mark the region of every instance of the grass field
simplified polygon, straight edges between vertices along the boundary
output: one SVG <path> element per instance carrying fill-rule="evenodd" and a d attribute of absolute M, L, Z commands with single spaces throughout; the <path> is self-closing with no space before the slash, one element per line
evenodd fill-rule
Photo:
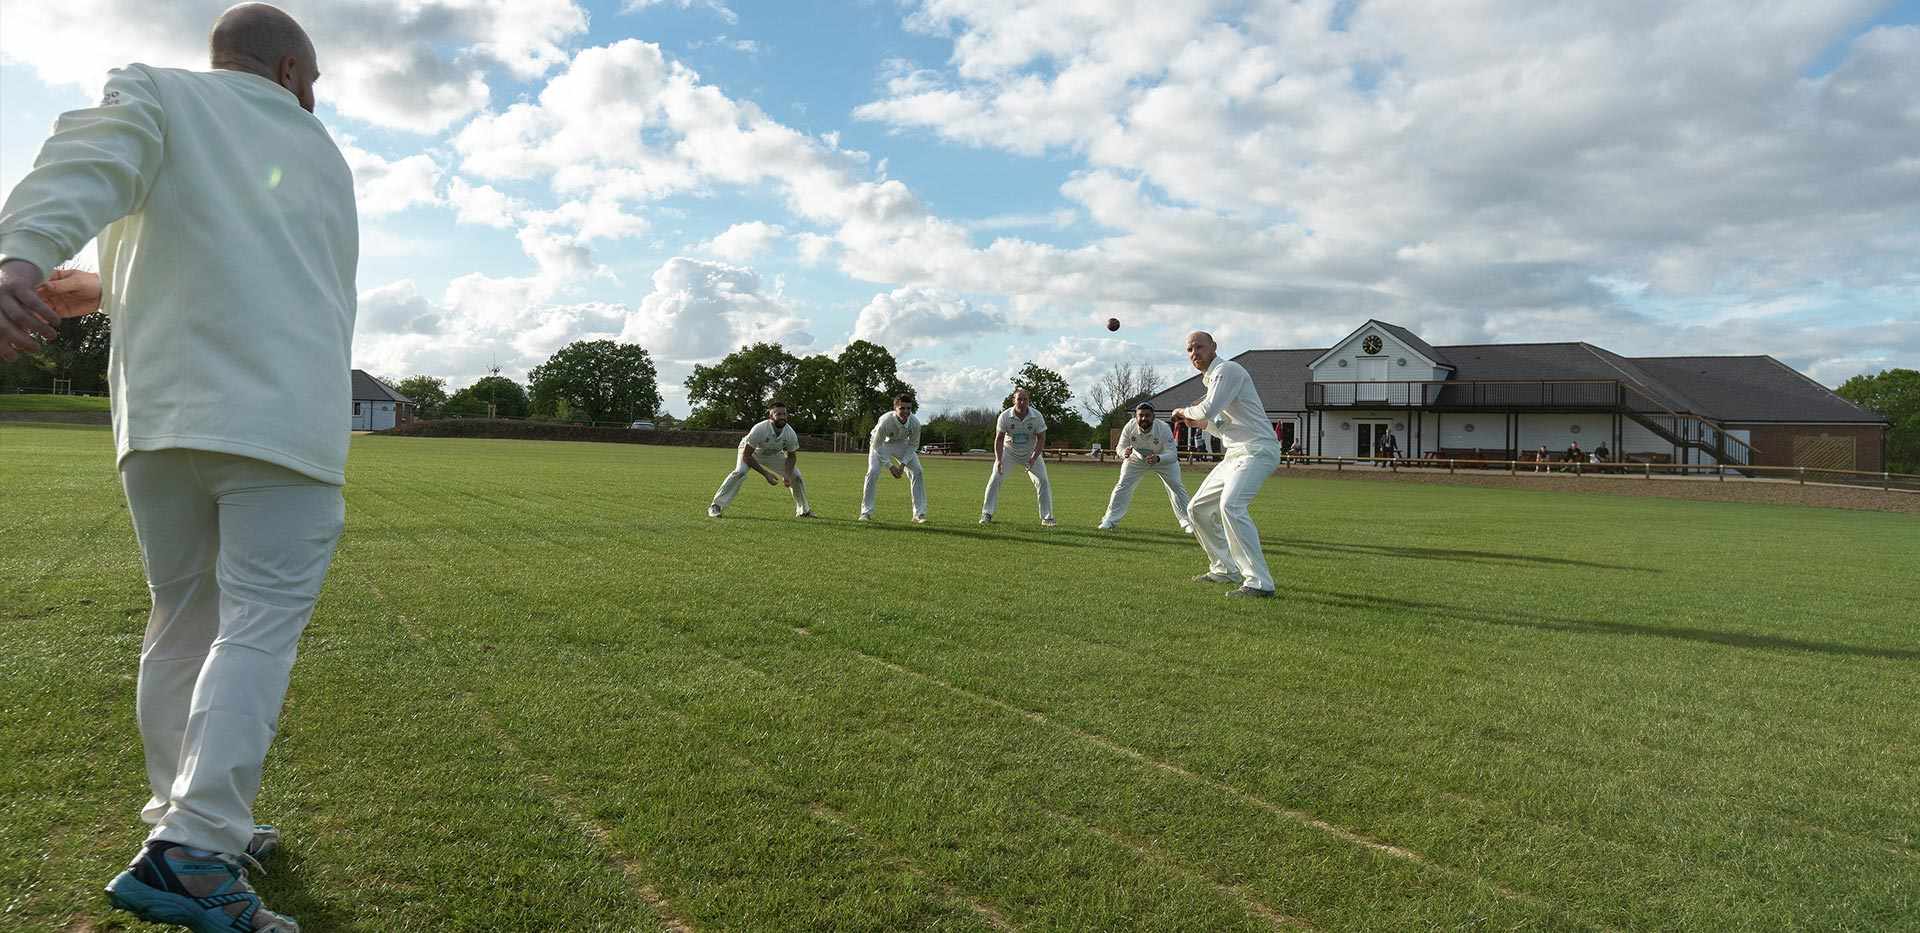
<path fill-rule="evenodd" d="M 64 395 L 0 393 L 0 412 L 110 412 L 110 399 L 103 397 Z"/>
<path fill-rule="evenodd" d="M 701 512 L 732 459 L 724 449 L 356 437 L 346 534 L 299 663 L 257 811 L 290 839 L 260 889 L 310 930 L 975 929 L 1920 929 L 1920 582 L 1920 522 L 1906 515 L 1283 477 L 1255 505 L 1284 599 L 1247 604 L 1185 580 L 1204 565 L 1156 490 L 1143 487 L 1122 531 L 1092 531 L 1114 474 L 1109 466 L 1054 469 L 1059 528 L 1038 528 L 1027 486 L 1007 484 L 998 527 L 975 526 L 984 463 L 929 463 L 933 525 L 908 525 L 905 483 L 885 480 L 881 525 L 855 525 L 863 460 L 804 455 L 818 521 L 793 521 L 785 494 L 753 480 L 723 521 Z M 20 494 L 0 520 L 0 928 L 62 930 L 144 929 L 113 919 L 97 892 L 137 847 L 144 790 L 131 693 L 147 597 L 104 429 L 0 426 L 0 487 Z"/>

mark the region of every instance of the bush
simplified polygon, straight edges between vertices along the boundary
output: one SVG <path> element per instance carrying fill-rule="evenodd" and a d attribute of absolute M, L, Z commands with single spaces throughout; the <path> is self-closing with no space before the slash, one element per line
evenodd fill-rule
<path fill-rule="evenodd" d="M 727 431 L 633 430 L 622 427 L 594 427 L 564 423 L 475 418 L 444 418 L 431 421 L 412 421 L 378 433 L 396 436 L 516 439 L 642 444 L 669 446 L 729 448 L 738 446 L 744 431 Z M 802 435 L 800 439 L 803 451 L 832 452 L 832 439 Z"/>

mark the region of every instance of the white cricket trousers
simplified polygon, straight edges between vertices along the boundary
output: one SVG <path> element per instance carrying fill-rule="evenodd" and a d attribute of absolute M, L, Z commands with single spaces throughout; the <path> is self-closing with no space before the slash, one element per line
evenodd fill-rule
<path fill-rule="evenodd" d="M 907 474 L 914 517 L 921 518 L 927 515 L 928 507 L 922 466 L 916 452 L 885 451 L 875 448 L 870 451 L 868 467 L 863 489 L 863 501 L 861 513 L 865 515 L 873 513 L 877 503 L 877 488 L 878 480 L 889 458 L 899 458 Z"/>
<path fill-rule="evenodd" d="M 1180 528 L 1184 531 L 1190 530 L 1188 514 L 1189 495 L 1181 480 L 1176 455 L 1162 455 L 1159 463 L 1151 464 L 1139 459 L 1129 458 L 1122 461 L 1119 479 L 1112 492 L 1106 513 L 1099 524 L 1106 526 L 1117 525 L 1129 509 L 1136 485 L 1148 475 L 1157 475 L 1166 488 L 1172 509 Z"/>
<path fill-rule="evenodd" d="M 1030 466 L 1026 461 L 1033 451 L 1021 452 L 1010 448 L 996 461 L 986 489 L 982 510 L 984 515 L 992 515 L 996 513 L 999 490 L 1009 470 L 1024 468 L 1036 490 L 1039 514 L 1043 521 L 1053 519 L 1050 481 L 1046 472 L 1044 456 L 1035 459 Z"/>
<path fill-rule="evenodd" d="M 724 510 L 736 496 L 751 469 L 746 465 L 744 456 L 737 453 L 736 467 L 724 480 L 712 502 L 712 507 Z M 795 514 L 799 515 L 810 511 L 800 471 L 796 467 L 791 491 L 795 507 Z M 760 464 L 778 475 L 782 474 L 785 459 L 779 464 Z"/>
<path fill-rule="evenodd" d="M 342 489 L 263 461 L 212 452 L 174 449 L 127 454 L 120 470 L 153 601 L 141 653 L 136 703 L 151 794 L 141 818 L 154 826 L 149 838 L 219 852 L 243 852 L 253 832 L 252 806 L 287 688 L 299 637 L 309 621 L 345 522 Z"/>
<path fill-rule="evenodd" d="M 1245 586 L 1271 591 L 1275 586 L 1262 551 L 1258 531 L 1247 510 L 1261 487 L 1282 461 L 1282 449 L 1277 441 L 1268 441 L 1226 446 L 1224 457 L 1207 476 L 1189 502 L 1188 514 L 1200 543 L 1210 562 L 1210 572 L 1242 576 Z"/>

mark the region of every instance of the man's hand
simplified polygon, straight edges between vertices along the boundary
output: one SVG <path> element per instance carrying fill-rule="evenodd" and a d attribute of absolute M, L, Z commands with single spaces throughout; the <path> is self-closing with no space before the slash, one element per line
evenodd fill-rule
<path fill-rule="evenodd" d="M 1157 464 L 1161 459 L 1158 454 L 1148 453 L 1145 458 L 1145 462 L 1149 464 Z"/>
<path fill-rule="evenodd" d="M 60 317 L 35 291 L 43 276 L 38 267 L 25 260 L 13 259 L 0 264 L 0 362 L 10 362 L 23 353 L 37 352 L 44 342 L 55 338 Z"/>
<path fill-rule="evenodd" d="M 37 289 L 36 293 L 62 318 L 74 318 L 97 312 L 100 308 L 102 297 L 101 279 L 97 273 L 64 267 L 55 270 Z"/>
<path fill-rule="evenodd" d="M 759 471 L 771 486 L 780 484 L 780 479 L 771 471 L 763 469 Z"/>
<path fill-rule="evenodd" d="M 781 479 L 781 485 L 787 488 L 793 488 L 795 482 L 795 478 L 793 474 L 790 473 Z"/>
<path fill-rule="evenodd" d="M 1027 466 L 1030 468 L 1036 463 L 1042 454 L 1042 450 L 1037 447 L 1033 454 L 1027 460 Z"/>

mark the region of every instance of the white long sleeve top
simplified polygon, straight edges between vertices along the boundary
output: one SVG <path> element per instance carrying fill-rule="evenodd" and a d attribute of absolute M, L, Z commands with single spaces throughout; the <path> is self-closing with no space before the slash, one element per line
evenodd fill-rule
<path fill-rule="evenodd" d="M 1230 445 L 1270 442 L 1277 444 L 1271 423 L 1267 419 L 1264 406 L 1246 369 L 1236 362 L 1216 357 L 1201 378 L 1207 393 L 1199 403 L 1178 410 L 1186 419 L 1205 422 L 1210 430 Z"/>
<path fill-rule="evenodd" d="M 870 437 L 869 449 L 898 457 L 903 457 L 917 452 L 920 445 L 922 426 L 916 414 L 910 414 L 903 423 L 894 412 L 889 411 L 878 418 Z"/>
<path fill-rule="evenodd" d="M 113 320 L 108 377 L 118 458 L 135 451 L 183 448 L 227 453 L 271 462 L 326 483 L 343 484 L 351 418 L 351 344 L 356 311 L 357 217 L 351 172 L 329 133 L 286 89 L 258 75 L 228 70 L 197 72 L 134 64 L 111 72 L 100 105 L 62 114 L 30 173 L 13 189 L 0 212 L 0 259 L 25 259 L 48 273 L 98 235 L 103 309 Z"/>
<path fill-rule="evenodd" d="M 1177 455 L 1176 442 L 1171 428 L 1166 422 L 1155 420 L 1150 428 L 1143 431 L 1136 420 L 1129 419 L 1121 431 L 1117 449 L 1124 458 L 1144 462 L 1148 454 L 1159 455 L 1163 462 L 1173 461 Z"/>

